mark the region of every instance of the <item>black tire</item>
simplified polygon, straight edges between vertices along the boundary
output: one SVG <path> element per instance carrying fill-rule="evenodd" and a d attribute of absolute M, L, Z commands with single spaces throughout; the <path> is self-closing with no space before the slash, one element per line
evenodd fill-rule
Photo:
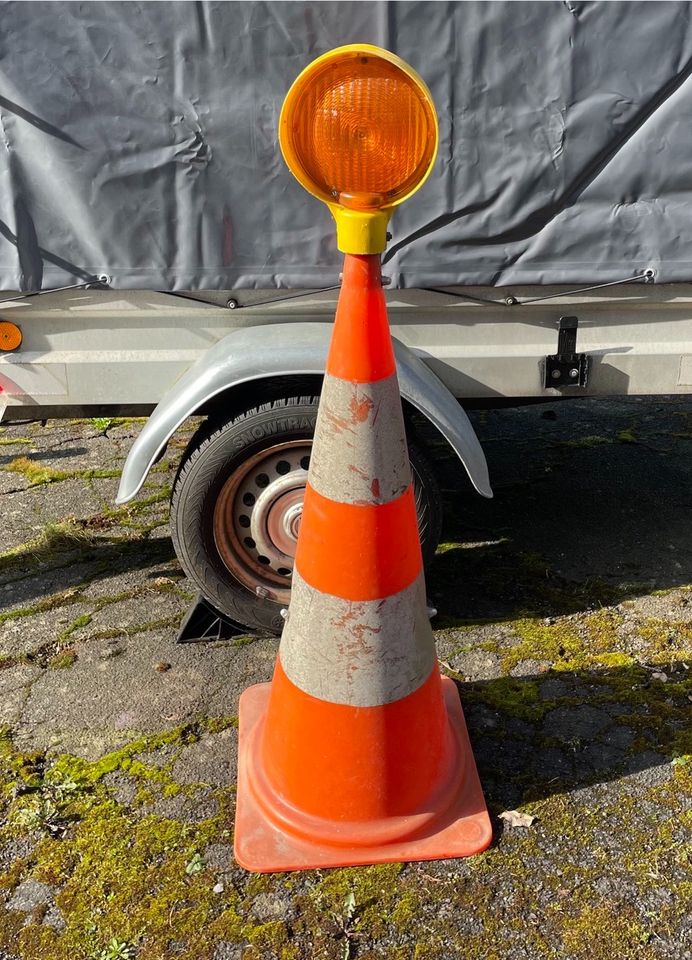
<path fill-rule="evenodd" d="M 287 605 L 290 588 L 290 569 L 276 566 L 282 553 L 277 549 L 270 559 L 260 556 L 258 543 L 248 535 L 243 541 L 254 546 L 236 548 L 244 531 L 237 524 L 259 515 L 263 491 L 243 494 L 254 503 L 245 519 L 241 502 L 242 484 L 258 483 L 258 478 L 267 478 L 267 473 L 253 473 L 282 455 L 287 457 L 275 464 L 278 475 L 265 485 L 268 492 L 295 484 L 282 497 L 297 499 L 301 474 L 291 466 L 290 459 L 305 469 L 314 430 L 319 397 L 303 397 L 275 400 L 253 408 L 223 423 L 218 419 L 204 423 L 193 436 L 184 455 L 174 485 L 171 504 L 171 529 L 174 546 L 183 569 L 205 598 L 228 617 L 256 631 L 279 634 L 284 623 L 280 611 Z M 442 521 L 442 501 L 435 475 L 426 455 L 414 441 L 408 444 L 425 563 L 431 560 L 439 540 Z M 284 512 L 282 529 L 285 533 L 288 514 Z M 270 504 L 266 515 L 271 518 L 271 497 L 266 498 Z"/>

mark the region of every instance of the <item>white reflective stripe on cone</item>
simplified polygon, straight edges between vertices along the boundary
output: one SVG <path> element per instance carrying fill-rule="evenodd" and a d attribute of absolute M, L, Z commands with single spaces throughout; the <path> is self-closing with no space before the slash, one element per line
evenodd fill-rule
<path fill-rule="evenodd" d="M 351 601 L 320 592 L 305 582 L 294 569 L 291 603 L 281 640 L 279 655 L 285 673 L 298 688 L 321 700 L 355 706 L 380 706 L 406 697 L 419 688 L 429 676 L 436 659 L 434 640 L 427 614 L 423 573 L 408 588 L 386 598 L 366 601 Z"/>
<path fill-rule="evenodd" d="M 309 484 L 321 495 L 337 502 L 359 504 L 383 504 L 399 497 L 408 487 L 411 481 L 409 462 L 398 381 L 395 374 L 382 380 L 362 384 L 327 375 L 324 380 L 310 466 Z"/>

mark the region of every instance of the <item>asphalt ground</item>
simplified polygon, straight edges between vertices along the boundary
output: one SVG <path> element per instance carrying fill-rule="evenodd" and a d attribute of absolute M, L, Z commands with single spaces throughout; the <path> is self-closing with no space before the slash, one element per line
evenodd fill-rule
<path fill-rule="evenodd" d="M 193 597 L 173 554 L 167 524 L 169 490 L 187 435 L 178 435 L 133 505 L 115 508 L 116 476 L 140 423 L 116 420 L 26 423 L 0 427 L 0 960 L 249 960 L 462 958 L 466 960 L 692 958 L 690 857 L 692 600 L 692 398 L 573 401 L 471 414 L 488 456 L 496 499 L 487 502 L 474 494 L 458 466 L 440 447 L 435 455 L 446 502 L 444 539 L 427 577 L 442 670 L 457 681 L 495 831 L 492 848 L 469 860 L 254 877 L 235 866 L 232 849 L 238 694 L 250 684 L 269 679 L 278 641 L 245 637 L 202 645 L 176 645 L 176 630 Z"/>

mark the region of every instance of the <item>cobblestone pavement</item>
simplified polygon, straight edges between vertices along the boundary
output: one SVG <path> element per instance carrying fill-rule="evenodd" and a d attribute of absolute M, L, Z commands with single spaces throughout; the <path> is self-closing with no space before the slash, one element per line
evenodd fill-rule
<path fill-rule="evenodd" d="M 200 646 L 180 646 L 172 642 L 192 595 L 173 555 L 167 524 L 169 488 L 187 435 L 179 434 L 134 504 L 114 508 L 118 471 L 140 425 L 133 421 L 79 421 L 17 424 L 0 428 L 0 960 L 272 960 L 376 960 L 565 958 L 570 959 L 691 958 L 689 829 L 692 780 L 689 671 L 692 630 L 692 398 L 570 402 L 472 414 L 489 459 L 496 499 L 487 503 L 471 492 L 457 466 L 442 454 L 437 461 L 446 496 L 445 538 L 427 575 L 442 669 L 458 682 L 496 834 L 492 849 L 470 860 L 253 878 L 235 866 L 232 855 L 237 699 L 243 687 L 270 677 L 277 641 L 246 638 Z"/>

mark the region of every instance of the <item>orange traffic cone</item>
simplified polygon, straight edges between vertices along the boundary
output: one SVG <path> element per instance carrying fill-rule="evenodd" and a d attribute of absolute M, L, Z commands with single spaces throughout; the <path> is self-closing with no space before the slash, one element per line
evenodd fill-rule
<path fill-rule="evenodd" d="M 240 748 L 235 842 L 236 859 L 244 868 L 260 872 L 466 856 L 484 850 L 491 841 L 491 827 L 454 682 L 440 676 L 426 606 L 421 553 L 400 396 L 380 272 L 380 255 L 347 255 L 317 423 L 294 571 L 291 600 L 272 683 L 253 686 L 243 693 L 240 703 Z"/>

